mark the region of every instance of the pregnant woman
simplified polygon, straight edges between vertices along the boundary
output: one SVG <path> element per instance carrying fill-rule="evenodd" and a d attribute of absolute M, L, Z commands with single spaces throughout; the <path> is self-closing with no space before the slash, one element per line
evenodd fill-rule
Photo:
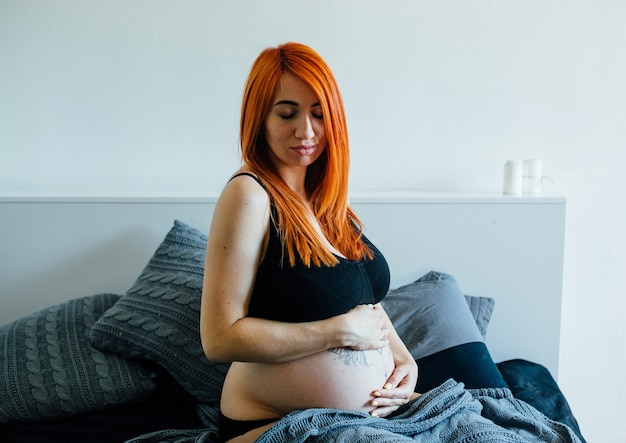
<path fill-rule="evenodd" d="M 243 165 L 225 186 L 215 208 L 207 246 L 201 317 L 201 337 L 206 356 L 213 361 L 232 361 L 222 392 L 220 440 L 236 443 L 252 442 L 278 419 L 294 410 L 318 407 L 363 411 L 379 417 L 387 416 L 414 397 L 418 368 L 379 303 L 389 289 L 389 269 L 383 256 L 363 234 L 361 222 L 348 204 L 349 146 L 342 98 L 330 68 L 314 50 L 302 44 L 289 43 L 264 50 L 254 62 L 244 92 L 240 124 Z"/>

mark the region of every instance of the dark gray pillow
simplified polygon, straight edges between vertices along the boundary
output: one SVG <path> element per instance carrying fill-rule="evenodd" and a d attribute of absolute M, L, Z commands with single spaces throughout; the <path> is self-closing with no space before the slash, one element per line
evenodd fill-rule
<path fill-rule="evenodd" d="M 464 295 L 471 313 L 484 340 L 486 336 L 489 323 L 494 308 L 495 302 L 494 298 L 468 295 Z"/>
<path fill-rule="evenodd" d="M 93 296 L 75 299 L 46 309 L 0 327 L 0 424 L 31 421 L 69 416 L 142 400 L 150 396 L 156 387 L 148 371 L 141 366 L 112 354 L 104 353 L 90 345 L 87 335 L 90 328 L 102 314 L 118 300 L 119 295 L 101 294 Z"/>
<path fill-rule="evenodd" d="M 207 236 L 198 230 L 176 220 L 145 268 L 128 292 L 96 322 L 89 333 L 94 346 L 130 359 L 146 359 L 160 364 L 191 394 L 198 400 L 205 403 L 218 403 L 223 383 L 229 364 L 213 363 L 206 358 L 201 345 L 199 331 L 200 307 Z"/>
<path fill-rule="evenodd" d="M 415 359 L 422 358 L 454 346 L 485 340 L 481 331 L 485 332 L 493 309 L 493 298 L 466 296 L 461 292 L 455 279 L 447 274 L 431 271 L 413 283 L 391 290 L 382 302 L 382 304 L 393 323 L 396 330 Z"/>

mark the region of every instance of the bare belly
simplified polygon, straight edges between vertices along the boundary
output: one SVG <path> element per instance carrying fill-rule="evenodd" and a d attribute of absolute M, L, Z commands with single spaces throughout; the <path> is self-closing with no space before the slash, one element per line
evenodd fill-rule
<path fill-rule="evenodd" d="M 340 348 L 326 351 L 288 363 L 274 364 L 246 363 L 234 362 L 227 375 L 222 393 L 221 410 L 227 417 L 237 420 L 252 420 L 266 418 L 281 417 L 294 410 L 318 407 L 324 407 L 368 412 L 374 408 L 370 405 L 373 391 L 381 389 L 393 371 L 394 365 L 391 351 L 388 346 L 379 350 L 367 351 L 356 351 Z"/>

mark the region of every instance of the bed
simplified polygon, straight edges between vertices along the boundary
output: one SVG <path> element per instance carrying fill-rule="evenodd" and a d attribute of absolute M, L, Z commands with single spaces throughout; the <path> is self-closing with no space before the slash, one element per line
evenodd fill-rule
<path fill-rule="evenodd" d="M 209 362 L 202 353 L 197 332 L 204 245 L 215 198 L 7 198 L 0 200 L 3 218 L 1 268 L 3 314 L 0 318 L 0 438 L 1 442 L 170 442 L 214 441 L 220 389 L 228 365 Z M 392 283 L 385 307 L 419 363 L 438 350 L 484 340 L 513 396 L 569 430 L 581 441 L 585 440 L 557 382 L 565 205 L 563 198 L 452 194 L 370 193 L 352 196 L 351 203 L 366 225 L 366 235 L 384 252 L 392 271 Z M 428 315 L 433 307 L 469 321 L 436 322 Z M 436 379 L 429 382 L 444 385 L 449 381 Z"/>

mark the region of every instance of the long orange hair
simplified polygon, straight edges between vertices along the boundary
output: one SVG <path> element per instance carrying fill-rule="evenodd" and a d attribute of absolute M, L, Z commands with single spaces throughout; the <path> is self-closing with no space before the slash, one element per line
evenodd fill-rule
<path fill-rule="evenodd" d="M 348 204 L 349 147 L 347 126 L 342 98 L 332 71 L 318 53 L 308 46 L 297 43 L 286 43 L 262 51 L 253 64 L 244 91 L 240 123 L 240 141 L 243 160 L 265 185 L 276 211 L 277 219 L 273 221 L 279 228 L 283 245 L 289 264 L 293 267 L 298 256 L 306 266 L 334 265 L 339 261 L 322 243 L 307 215 L 306 203 L 287 186 L 277 172 L 271 160 L 264 132 L 264 123 L 272 105 L 271 101 L 282 74 L 289 73 L 304 81 L 314 92 L 320 104 L 324 119 L 327 146 L 318 159 L 308 167 L 305 182 L 306 191 L 311 200 L 314 214 L 326 238 L 349 259 L 373 258 L 371 251 L 362 241 L 362 224 Z"/>

